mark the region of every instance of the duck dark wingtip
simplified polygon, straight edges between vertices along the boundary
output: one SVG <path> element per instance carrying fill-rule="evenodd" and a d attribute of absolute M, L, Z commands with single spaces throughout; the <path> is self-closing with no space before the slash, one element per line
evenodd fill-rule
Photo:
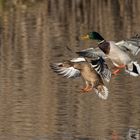
<path fill-rule="evenodd" d="M 76 54 L 80 54 L 80 52 L 75 52 Z"/>

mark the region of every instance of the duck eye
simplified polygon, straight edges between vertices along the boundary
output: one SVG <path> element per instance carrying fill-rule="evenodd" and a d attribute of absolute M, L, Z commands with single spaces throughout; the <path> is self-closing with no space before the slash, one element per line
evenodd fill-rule
<path fill-rule="evenodd" d="M 65 65 L 61 64 L 60 63 L 59 67 L 63 67 Z"/>

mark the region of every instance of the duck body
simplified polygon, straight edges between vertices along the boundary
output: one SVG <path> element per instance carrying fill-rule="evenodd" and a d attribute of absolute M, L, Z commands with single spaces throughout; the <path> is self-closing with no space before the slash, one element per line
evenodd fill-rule
<path fill-rule="evenodd" d="M 105 55 L 112 61 L 115 66 L 126 65 L 130 63 L 131 61 L 131 59 L 129 55 L 120 49 L 115 45 L 115 42 L 111 41 L 109 41 L 109 46 L 110 50 L 108 54 Z"/>
<path fill-rule="evenodd" d="M 93 87 L 97 87 L 97 85 L 103 85 L 103 81 L 102 81 L 101 77 L 94 68 L 93 69 L 91 65 L 88 64 L 90 63 L 85 63 L 83 67 L 81 68 L 83 69 L 80 69 L 81 74 L 83 78 L 86 83 L 87 84 L 92 86 Z"/>

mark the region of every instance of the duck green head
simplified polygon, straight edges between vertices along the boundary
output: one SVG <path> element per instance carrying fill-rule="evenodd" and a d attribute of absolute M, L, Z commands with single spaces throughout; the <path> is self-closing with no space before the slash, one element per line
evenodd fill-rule
<path fill-rule="evenodd" d="M 99 42 L 103 41 L 104 39 L 99 33 L 95 32 L 90 32 L 85 35 L 83 35 L 79 38 L 82 40 L 95 40 Z"/>

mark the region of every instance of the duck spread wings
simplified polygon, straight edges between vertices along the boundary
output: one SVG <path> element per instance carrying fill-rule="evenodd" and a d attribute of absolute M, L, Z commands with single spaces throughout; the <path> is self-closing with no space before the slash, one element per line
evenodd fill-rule
<path fill-rule="evenodd" d="M 87 60 L 84 58 L 75 58 L 70 60 L 69 60 L 62 63 L 54 63 L 50 65 L 54 72 L 55 72 L 60 75 L 64 75 L 62 76 L 69 78 L 73 78 L 80 77 L 81 75 L 80 70 L 77 69 L 73 67 L 72 63 L 74 63 L 83 62 Z M 91 67 L 95 69 L 98 74 L 103 78 L 101 79 L 107 80 L 105 81 L 109 82 L 111 78 L 111 72 L 108 67 L 108 65 L 107 65 L 102 57 L 99 57 L 97 58 L 93 60 L 93 59 L 90 61 Z"/>
<path fill-rule="evenodd" d="M 73 78 L 80 77 L 80 75 L 81 75 L 79 70 L 74 68 L 75 67 L 73 67 L 71 62 L 76 62 L 74 63 L 79 62 L 85 61 L 85 59 L 83 58 L 75 58 L 73 59 L 72 59 L 68 61 L 66 61 L 62 63 L 54 63 L 50 65 L 51 67 L 54 71 L 55 72 L 60 75 L 64 75 L 62 76 L 69 78 Z"/>
<path fill-rule="evenodd" d="M 76 53 L 80 55 L 78 56 L 81 56 L 91 58 L 96 58 L 101 57 L 106 58 L 105 53 L 104 55 L 104 51 L 103 53 L 99 48 L 87 48 L 89 49 L 85 49 L 77 52 Z"/>

